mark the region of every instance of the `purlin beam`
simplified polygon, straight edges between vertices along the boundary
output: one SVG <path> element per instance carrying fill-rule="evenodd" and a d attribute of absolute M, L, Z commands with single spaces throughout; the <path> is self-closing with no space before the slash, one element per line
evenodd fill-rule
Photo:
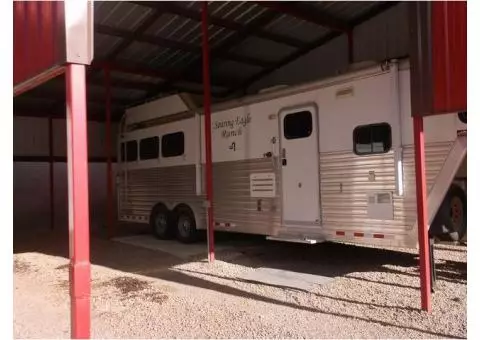
<path fill-rule="evenodd" d="M 268 1 L 256 1 L 255 3 L 260 6 L 285 14 L 295 17 L 298 19 L 331 29 L 336 31 L 347 32 L 351 30 L 350 24 L 349 23 L 332 16 L 311 6 L 307 7 L 301 2 L 290 2 Z"/>
<path fill-rule="evenodd" d="M 173 14 L 193 20 L 201 22 L 201 13 L 195 10 L 180 6 L 168 1 L 130 1 L 131 3 L 156 9 L 160 9 Z M 260 29 L 253 32 L 251 34 L 257 37 L 293 47 L 298 48 L 303 46 L 304 42 L 295 38 L 289 37 Z M 244 29 L 244 25 L 239 23 L 221 18 L 213 15 L 209 15 L 209 23 L 218 26 L 226 28 L 233 31 L 240 31 Z"/>

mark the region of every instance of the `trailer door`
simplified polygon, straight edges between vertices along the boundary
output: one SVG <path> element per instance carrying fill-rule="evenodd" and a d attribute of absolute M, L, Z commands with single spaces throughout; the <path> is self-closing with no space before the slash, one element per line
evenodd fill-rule
<path fill-rule="evenodd" d="M 280 111 L 280 147 L 282 195 L 282 209 L 283 225 L 288 226 L 312 226 L 320 224 L 319 166 L 317 111 L 313 105 L 299 108 L 284 110 Z"/>

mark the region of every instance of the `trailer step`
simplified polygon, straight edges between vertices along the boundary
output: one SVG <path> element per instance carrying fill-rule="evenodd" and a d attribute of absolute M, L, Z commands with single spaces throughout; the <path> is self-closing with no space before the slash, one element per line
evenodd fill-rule
<path fill-rule="evenodd" d="M 268 240 L 275 241 L 288 242 L 297 243 L 310 244 L 314 244 L 323 242 L 323 240 L 312 239 L 306 238 L 285 237 L 277 236 L 267 236 L 266 239 Z"/>

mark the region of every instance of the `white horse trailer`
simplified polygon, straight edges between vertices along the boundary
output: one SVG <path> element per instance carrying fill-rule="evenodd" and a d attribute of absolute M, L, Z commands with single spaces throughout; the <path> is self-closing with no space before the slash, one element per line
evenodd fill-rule
<path fill-rule="evenodd" d="M 213 201 L 215 230 L 266 235 L 270 239 L 309 243 L 335 241 L 406 247 L 417 247 L 414 153 L 410 95 L 410 74 L 408 60 L 387 62 L 327 79 L 294 87 L 283 88 L 219 104 L 212 108 Z M 206 229 L 206 201 L 204 183 L 205 156 L 202 108 L 166 115 L 159 100 L 127 111 L 122 121 L 118 141 L 118 158 L 117 183 L 119 220 L 150 224 L 155 235 L 160 238 L 176 237 L 183 242 L 193 242 L 198 229 Z M 428 218 L 431 233 L 454 232 L 460 237 L 466 232 L 466 127 L 466 113 L 453 113 L 425 118 L 426 166 L 428 190 Z"/>

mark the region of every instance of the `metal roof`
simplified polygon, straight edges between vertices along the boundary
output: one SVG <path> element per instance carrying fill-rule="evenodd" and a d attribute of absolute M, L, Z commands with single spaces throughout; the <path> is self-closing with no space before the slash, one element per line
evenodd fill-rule
<path fill-rule="evenodd" d="M 88 100 L 92 109 L 89 113 L 90 119 L 102 119 L 104 110 L 101 99 L 104 95 L 102 67 L 108 66 L 111 71 L 114 118 L 118 120 L 124 108 L 163 95 L 176 92 L 202 93 L 201 3 L 197 1 L 171 2 L 139 1 L 95 1 L 95 59 L 88 73 L 89 91 Z M 212 94 L 217 100 L 241 93 L 254 82 L 334 38 L 349 31 L 362 22 L 397 4 L 397 2 L 385 1 L 358 2 L 346 1 L 280 2 L 261 2 L 213 1 L 208 3 L 209 15 L 209 41 L 210 45 Z M 29 107 L 39 107 L 44 111 L 52 111 L 53 115 L 64 116 L 63 80 L 55 79 L 14 99 L 15 114 L 25 114 Z M 42 95 L 44 100 L 38 101 Z"/>

